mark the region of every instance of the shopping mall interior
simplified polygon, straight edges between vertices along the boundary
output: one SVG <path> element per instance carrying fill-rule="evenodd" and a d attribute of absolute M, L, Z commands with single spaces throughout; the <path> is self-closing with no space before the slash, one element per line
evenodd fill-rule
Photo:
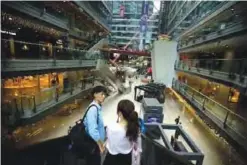
<path fill-rule="evenodd" d="M 106 98 L 102 106 L 102 113 L 105 128 L 117 119 L 117 105 L 120 100 L 127 99 L 132 101 L 140 119 L 144 120 L 146 132 L 141 134 L 142 142 L 141 165 L 247 165 L 247 59 L 245 55 L 247 51 L 247 2 L 241 1 L 162 1 L 158 0 L 148 1 L 103 1 L 1 1 L 1 125 L 2 161 L 4 165 L 30 164 L 43 165 L 66 165 L 64 160 L 68 151 L 61 146 L 67 146 L 68 129 L 83 117 L 86 110 L 92 100 L 91 93 L 93 88 L 97 86 L 104 86 L 106 90 Z M 162 112 L 147 111 L 146 102 L 149 98 L 158 102 L 153 107 L 161 107 Z M 77 163 L 71 162 L 66 164 L 88 165 L 82 158 L 76 158 Z"/>

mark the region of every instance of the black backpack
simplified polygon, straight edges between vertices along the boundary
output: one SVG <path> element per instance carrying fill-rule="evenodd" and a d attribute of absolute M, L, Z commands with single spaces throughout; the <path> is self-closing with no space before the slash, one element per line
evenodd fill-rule
<path fill-rule="evenodd" d="M 97 112 L 98 111 L 98 107 L 95 105 L 90 105 L 87 109 L 82 119 L 78 120 L 74 126 L 69 128 L 68 135 L 69 139 L 71 143 L 70 145 L 71 147 L 71 151 L 77 155 L 78 157 L 83 158 L 91 154 L 95 153 L 99 149 L 97 144 L 91 136 L 86 132 L 84 122 L 83 122 L 90 108 L 94 106 L 97 108 Z"/>

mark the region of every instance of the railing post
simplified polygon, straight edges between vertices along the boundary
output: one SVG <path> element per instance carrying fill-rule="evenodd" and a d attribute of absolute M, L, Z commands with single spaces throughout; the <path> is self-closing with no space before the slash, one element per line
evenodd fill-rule
<path fill-rule="evenodd" d="M 192 98 L 193 102 L 194 101 L 194 97 L 195 91 L 193 89 Z"/>
<path fill-rule="evenodd" d="M 53 47 L 53 66 L 56 66 L 56 48 Z"/>
<path fill-rule="evenodd" d="M 244 61 L 245 63 L 244 59 L 243 62 L 241 59 L 239 66 L 239 72 L 238 70 L 239 76 L 239 82 L 242 83 L 244 82 L 244 74 L 243 76 L 244 72 Z"/>
<path fill-rule="evenodd" d="M 71 84 L 70 91 L 71 96 L 73 93 L 73 84 Z"/>
<path fill-rule="evenodd" d="M 180 84 L 181 86 L 180 82 L 176 81 L 178 84 L 178 91 L 180 91 Z"/>
<path fill-rule="evenodd" d="M 22 97 L 21 95 L 21 97 L 21 109 L 24 114 L 23 104 Z"/>
<path fill-rule="evenodd" d="M 224 128 L 228 127 L 227 126 L 227 124 L 226 123 L 229 115 L 229 111 L 228 111 L 225 118 L 223 125 Z"/>
<path fill-rule="evenodd" d="M 22 109 L 20 110 L 18 109 L 17 100 L 15 97 L 14 101 L 17 112 L 18 111 L 21 111 L 21 114 L 24 115 L 24 111 Z"/>
<path fill-rule="evenodd" d="M 81 90 L 85 89 L 85 86 L 84 79 L 79 80 L 81 81 Z"/>
<path fill-rule="evenodd" d="M 37 111 L 36 106 L 35 96 L 32 96 L 33 101 L 34 105 L 33 112 L 36 113 L 36 109 Z"/>
<path fill-rule="evenodd" d="M 202 107 L 203 109 L 204 110 L 205 110 L 205 106 L 206 98 L 204 98 Z"/>
<path fill-rule="evenodd" d="M 92 86 L 96 85 L 95 84 L 95 77 L 93 75 L 92 82 Z"/>

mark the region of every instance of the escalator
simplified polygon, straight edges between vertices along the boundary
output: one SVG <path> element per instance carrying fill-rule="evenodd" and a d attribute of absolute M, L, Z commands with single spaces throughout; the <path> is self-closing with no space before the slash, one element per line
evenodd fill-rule
<path fill-rule="evenodd" d="M 97 67 L 94 73 L 96 77 L 99 77 L 104 80 L 108 82 L 113 88 L 121 93 L 122 93 L 126 90 L 125 89 L 123 85 L 123 83 L 120 78 L 121 77 L 117 77 L 117 75 L 110 70 L 108 65 L 104 63 L 99 64 L 101 65 L 97 65 Z M 121 79 L 125 79 L 125 77 L 124 77 Z"/>
<path fill-rule="evenodd" d="M 172 125 L 146 124 L 146 133 L 142 135 L 142 146 L 143 150 L 141 158 L 141 164 L 144 165 L 202 165 L 203 160 L 204 156 L 198 149 L 188 136 L 179 126 Z M 21 149 L 14 149 L 9 147 L 7 143 L 2 144 L 2 165 L 21 165 L 19 164 L 27 165 L 63 165 L 67 164 L 76 165 L 87 165 L 84 160 L 80 160 L 79 158 L 73 158 L 74 162 L 66 162 L 64 158 L 71 154 L 68 149 L 69 143 L 68 136 L 62 137 L 50 140 Z M 188 141 L 188 145 L 192 147 L 192 152 L 176 151 L 170 148 L 171 146 L 167 137 L 161 129 L 177 129 L 180 131 L 181 135 L 186 137 L 186 141 Z"/>

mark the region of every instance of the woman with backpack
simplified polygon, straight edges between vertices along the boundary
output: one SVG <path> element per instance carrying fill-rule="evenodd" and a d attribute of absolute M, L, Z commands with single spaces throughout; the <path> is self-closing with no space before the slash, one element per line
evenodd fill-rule
<path fill-rule="evenodd" d="M 136 165 L 140 164 L 140 153 L 142 152 L 141 148 L 141 144 L 140 129 L 138 115 L 136 111 L 135 112 L 135 107 L 133 103 L 129 100 L 121 100 L 118 104 L 117 108 L 118 120 L 117 122 L 112 124 L 108 126 L 106 131 L 107 133 L 106 150 L 107 148 L 108 152 L 105 158 L 103 165 Z"/>

